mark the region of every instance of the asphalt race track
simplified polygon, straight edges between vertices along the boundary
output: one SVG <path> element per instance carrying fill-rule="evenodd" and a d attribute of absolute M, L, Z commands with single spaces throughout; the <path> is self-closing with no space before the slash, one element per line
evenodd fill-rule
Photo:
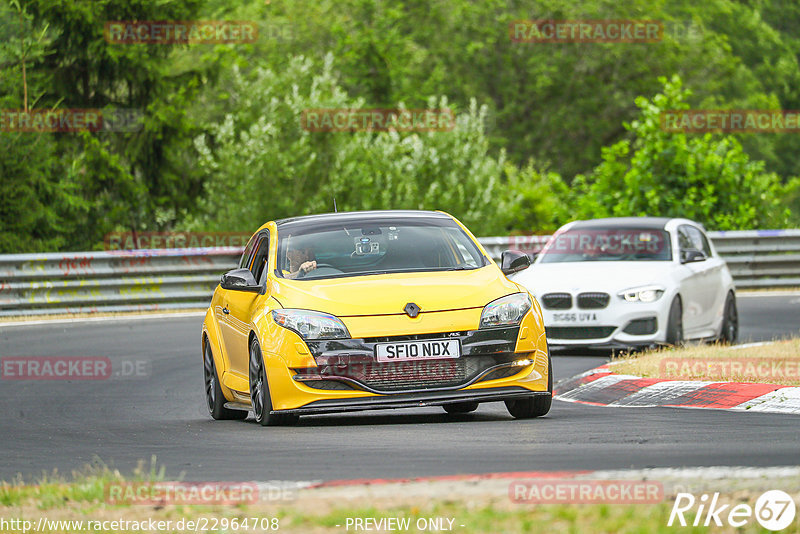
<path fill-rule="evenodd" d="M 622 409 L 586 406 L 556 401 L 547 418 L 515 422 L 500 402 L 481 406 L 475 414 L 448 416 L 439 408 L 306 417 L 295 427 L 262 428 L 253 422 L 215 422 L 207 415 L 204 403 L 200 349 L 200 317 L 89 322 L 0 327 L 0 357 L 27 356 L 95 356 L 111 358 L 114 369 L 143 376 L 89 381 L 26 381 L 0 380 L 0 444 L 0 480 L 9 480 L 19 473 L 29 482 L 55 469 L 64 475 L 96 461 L 129 473 L 141 459 L 149 462 L 154 455 L 169 477 L 190 480 L 321 480 L 366 478 L 394 478 L 492 472 L 698 466 L 768 466 L 797 465 L 800 458 L 800 418 L 790 415 L 667 408 Z M 800 326 L 800 295 L 774 294 L 739 298 L 742 342 L 768 340 L 796 334 Z M 554 356 L 556 381 L 606 362 L 604 356 Z"/>

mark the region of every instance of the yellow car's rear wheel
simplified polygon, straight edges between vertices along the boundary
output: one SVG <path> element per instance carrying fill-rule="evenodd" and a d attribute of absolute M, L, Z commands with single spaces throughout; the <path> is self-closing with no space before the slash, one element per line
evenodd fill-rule
<path fill-rule="evenodd" d="M 218 420 L 241 420 L 247 417 L 247 411 L 227 409 L 224 405 L 226 400 L 221 390 L 218 374 L 215 365 L 211 348 L 207 339 L 203 342 L 204 360 L 204 376 L 206 400 L 208 409 L 213 419 Z"/>
<path fill-rule="evenodd" d="M 249 371 L 249 381 L 251 401 L 252 407 L 256 421 L 263 426 L 275 426 L 280 425 L 293 424 L 298 421 L 299 417 L 294 415 L 274 414 L 269 413 L 273 410 L 262 352 L 257 339 L 253 338 L 250 344 Z"/>

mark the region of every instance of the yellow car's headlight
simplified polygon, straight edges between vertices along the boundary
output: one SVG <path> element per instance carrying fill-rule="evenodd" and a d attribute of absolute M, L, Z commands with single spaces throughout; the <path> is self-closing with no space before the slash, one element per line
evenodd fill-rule
<path fill-rule="evenodd" d="M 503 326 L 515 326 L 519 324 L 527 312 L 531 309 L 532 303 L 530 297 L 527 293 L 516 293 L 498 299 L 488 304 L 484 309 L 481 316 L 479 328 L 487 328 Z"/>
<path fill-rule="evenodd" d="M 272 317 L 276 324 L 295 332 L 306 340 L 350 338 L 349 332 L 340 319 L 330 314 L 308 310 L 290 309 L 272 310 Z"/>

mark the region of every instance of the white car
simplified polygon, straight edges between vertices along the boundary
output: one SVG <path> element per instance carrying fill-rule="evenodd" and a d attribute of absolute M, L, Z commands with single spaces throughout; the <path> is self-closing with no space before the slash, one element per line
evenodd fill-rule
<path fill-rule="evenodd" d="M 600 348 L 623 349 L 665 344 L 678 345 L 688 339 L 706 339 L 734 343 L 738 334 L 738 320 L 733 279 L 724 261 L 719 257 L 700 224 L 687 219 L 639 217 L 574 221 L 560 228 L 547 243 L 530 268 L 511 274 L 510 278 L 526 287 L 542 305 L 548 341 L 552 348 Z"/>

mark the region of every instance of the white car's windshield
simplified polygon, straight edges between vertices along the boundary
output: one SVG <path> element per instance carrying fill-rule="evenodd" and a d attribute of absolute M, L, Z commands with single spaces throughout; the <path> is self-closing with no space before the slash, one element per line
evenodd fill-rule
<path fill-rule="evenodd" d="M 453 221 L 444 218 L 372 219 L 365 219 L 342 223 L 327 223 L 323 225 L 289 225 L 285 228 L 279 228 L 278 276 L 301 280 L 405 272 L 464 270 L 476 269 L 488 264 L 478 248 L 460 226 Z"/>
<path fill-rule="evenodd" d="M 591 228 L 570 230 L 555 234 L 543 251 L 540 263 L 553 263 L 599 261 L 670 261 L 672 258 L 669 234 L 663 230 L 628 228 Z"/>

